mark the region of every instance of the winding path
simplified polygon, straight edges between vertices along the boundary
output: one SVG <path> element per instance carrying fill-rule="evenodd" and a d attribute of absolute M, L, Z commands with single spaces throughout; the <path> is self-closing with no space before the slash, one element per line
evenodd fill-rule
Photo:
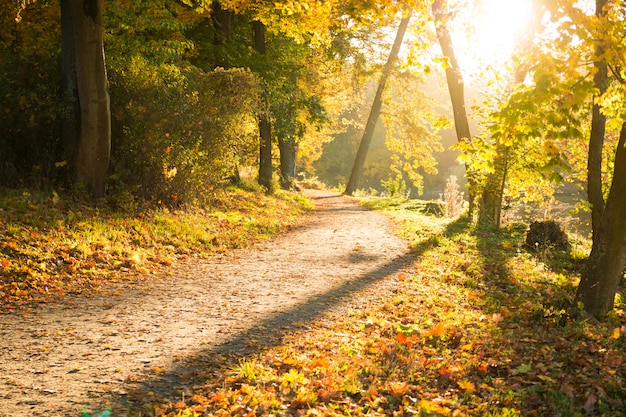
<path fill-rule="evenodd" d="M 129 408 L 128 391 L 140 388 L 146 391 L 183 389 L 181 361 L 189 357 L 200 358 L 223 354 L 241 354 L 278 343 L 282 335 L 306 326 L 312 320 L 324 320 L 330 313 L 354 301 L 353 295 L 395 276 L 412 260 L 406 242 L 391 234 L 391 225 L 384 215 L 358 207 L 351 199 L 324 191 L 306 191 L 316 204 L 304 225 L 252 248 L 235 251 L 224 257 L 176 266 L 175 274 L 157 277 L 122 288 L 111 287 L 102 293 L 72 298 L 70 294 L 61 302 L 21 311 L 0 311 L 0 417 L 19 416 L 79 416 L 82 409 L 93 410 L 111 403 L 115 411 Z M 125 415 L 117 411 L 116 417 Z"/>

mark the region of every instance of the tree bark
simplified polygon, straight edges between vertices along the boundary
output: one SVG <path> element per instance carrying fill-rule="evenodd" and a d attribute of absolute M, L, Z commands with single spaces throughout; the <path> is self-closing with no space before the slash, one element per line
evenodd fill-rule
<path fill-rule="evenodd" d="M 76 159 L 76 181 L 84 186 L 88 194 L 94 198 L 100 198 L 104 196 L 110 156 L 111 146 L 110 106 L 104 57 L 102 29 L 102 7 L 101 0 L 61 0 L 68 3 L 65 9 L 69 11 L 70 19 L 73 23 L 73 32 L 75 49 L 76 81 L 80 111 L 80 131 Z"/>
<path fill-rule="evenodd" d="M 287 138 L 283 138 L 279 136 L 278 141 L 280 153 L 280 161 L 281 187 L 284 189 L 292 189 L 296 188 L 295 180 L 296 174 L 296 167 L 297 145 L 294 139 Z"/>
<path fill-rule="evenodd" d="M 62 117 L 61 124 L 63 142 L 64 158 L 68 168 L 68 177 L 65 179 L 70 183 L 76 176 L 76 153 L 79 146 L 80 134 L 80 108 L 78 94 L 76 72 L 76 50 L 73 20 L 72 20 L 69 1 L 60 1 L 61 13 L 62 50 L 61 65 L 61 91 L 64 110 Z"/>
<path fill-rule="evenodd" d="M 623 276 L 626 263 L 626 122 L 622 126 L 615 159 L 613 179 L 604 210 L 599 220 L 597 231 L 594 231 L 592 249 L 581 278 L 575 298 L 575 302 L 581 302 L 587 312 L 598 318 L 605 316 L 614 306 L 614 299 L 619 283 Z"/>
<path fill-rule="evenodd" d="M 458 142 L 471 141 L 471 133 L 465 104 L 464 91 L 464 83 L 462 73 L 454 52 L 453 44 L 451 36 L 446 24 L 446 14 L 444 0 L 435 0 L 432 5 L 432 9 L 436 27 L 436 34 L 443 54 L 448 60 L 448 65 L 445 70 L 446 78 L 453 111 L 454 123 Z M 476 190 L 476 184 L 466 165 L 466 172 L 468 183 L 469 205 L 469 213 L 471 217 L 475 210 Z"/>
<path fill-rule="evenodd" d="M 214 37 L 213 42 L 214 46 L 222 47 L 218 52 L 218 58 L 215 67 L 221 67 L 228 70 L 230 66 L 228 55 L 224 50 L 224 45 L 230 44 L 231 38 L 231 24 L 233 16 L 233 12 L 222 8 L 220 2 L 217 0 L 213 0 L 211 7 L 211 19 L 214 31 Z"/>
<path fill-rule="evenodd" d="M 355 160 L 347 186 L 344 194 L 351 195 L 357 190 L 362 174 L 367 154 L 382 107 L 382 97 L 386 83 L 392 71 L 394 65 L 397 59 L 402 42 L 411 17 L 410 10 L 402 19 L 399 25 L 395 39 L 386 64 L 383 68 L 381 76 L 364 132 Z"/>
<path fill-rule="evenodd" d="M 272 178 L 273 171 L 272 166 L 272 146 L 271 125 L 266 102 L 263 111 L 259 117 L 259 132 L 260 136 L 259 163 L 259 184 L 265 188 L 267 193 L 270 194 L 274 193 Z M 252 22 L 253 30 L 253 38 L 254 48 L 260 55 L 265 55 L 266 51 L 265 31 L 265 27 L 263 23 L 259 21 Z M 265 95 L 265 101 L 267 101 L 267 95 Z"/>
<path fill-rule="evenodd" d="M 487 181 L 482 192 L 479 214 L 479 221 L 481 224 L 494 226 L 495 228 L 499 228 L 501 224 L 503 199 L 507 180 L 509 160 L 509 149 L 500 145 L 494 163 L 494 172 L 488 176 Z"/>
<path fill-rule="evenodd" d="M 595 235 L 599 227 L 605 206 L 602 183 L 602 153 L 605 137 L 606 117 L 601 112 L 601 106 L 594 101 L 592 112 L 592 122 L 589 142 L 588 159 L 587 192 L 588 196 L 588 200 L 591 206 L 592 227 L 593 235 Z M 606 92 L 608 85 L 608 67 L 606 61 L 602 57 L 604 53 L 604 48 L 599 40 L 595 48 L 596 59 L 594 65 L 596 72 L 594 76 L 594 83 L 595 87 L 598 91 L 598 95 L 602 95 Z M 601 18 L 606 14 L 604 7 L 608 0 L 596 0 L 596 15 Z"/>

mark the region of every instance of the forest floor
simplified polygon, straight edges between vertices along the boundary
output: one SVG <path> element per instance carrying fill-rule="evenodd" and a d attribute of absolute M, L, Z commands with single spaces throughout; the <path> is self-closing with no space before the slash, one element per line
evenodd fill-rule
<path fill-rule="evenodd" d="M 150 397 L 163 400 L 174 392 L 185 394 L 185 388 L 199 382 L 193 380 L 197 370 L 212 362 L 256 352 L 281 343 L 284 336 L 362 301 L 355 294 L 369 287 L 393 285 L 400 272 L 412 261 L 407 242 L 392 234 L 389 219 L 382 214 L 360 207 L 351 199 L 324 191 L 306 191 L 317 207 L 307 214 L 304 223 L 289 232 L 249 248 L 229 251 L 209 258 L 174 265 L 175 273 L 150 275 L 143 281 L 109 283 L 95 292 L 64 296 L 53 302 L 0 310 L 0 416 L 76 416 L 110 408 L 114 416 L 138 415 Z"/>
<path fill-rule="evenodd" d="M 305 203 L 292 193 L 282 199 L 232 190 L 215 211 L 198 217 L 161 217 L 162 212 L 136 213 L 133 218 L 63 205 L 59 202 L 35 203 L 33 197 L 15 196 L 12 203 L 0 202 L 0 274 L 0 417 L 27 416 L 197 417 L 202 416 L 448 416 L 505 417 L 528 416 L 626 416 L 626 298 L 621 287 L 614 311 L 601 322 L 589 317 L 571 301 L 589 250 L 588 241 L 571 236 L 567 248 L 524 246 L 526 224 L 512 224 L 497 231 L 476 226 L 466 218 L 448 219 L 431 214 L 432 202 L 394 198 L 349 198 L 325 191 L 306 191 L 316 206 L 296 221 L 292 218 Z M 176 241 L 179 226 L 191 240 Z M 189 252 L 207 250 L 201 257 Z M 263 241 L 269 234 L 284 232 Z"/>

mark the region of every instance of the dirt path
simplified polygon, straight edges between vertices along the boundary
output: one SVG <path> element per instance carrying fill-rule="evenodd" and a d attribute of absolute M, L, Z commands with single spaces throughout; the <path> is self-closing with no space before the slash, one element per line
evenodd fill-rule
<path fill-rule="evenodd" d="M 125 415 L 133 406 L 129 392 L 155 392 L 163 396 L 175 390 L 184 391 L 191 368 L 189 357 L 200 367 L 203 359 L 222 354 L 242 354 L 278 343 L 283 335 L 303 327 L 312 320 L 324 320 L 332 311 L 336 313 L 348 304 L 358 302 L 354 297 L 360 291 L 388 281 L 410 262 L 406 243 L 390 233 L 390 225 L 383 215 L 357 207 L 350 199 L 326 192 L 307 191 L 316 204 L 305 225 L 277 238 L 249 249 L 236 251 L 225 257 L 184 265 L 171 276 L 159 277 L 124 288 L 112 287 L 103 293 L 77 297 L 67 296 L 63 302 L 21 311 L 0 311 L 0 417 L 17 416 L 79 416 L 82 409 L 95 410 L 110 404 L 116 417 Z"/>

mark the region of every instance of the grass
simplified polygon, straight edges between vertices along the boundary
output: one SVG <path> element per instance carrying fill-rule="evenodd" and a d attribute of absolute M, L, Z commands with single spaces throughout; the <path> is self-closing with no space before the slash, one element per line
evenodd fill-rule
<path fill-rule="evenodd" d="M 146 208 L 125 213 L 98 206 L 88 205 L 70 198 L 63 198 L 55 193 L 36 193 L 0 188 L 0 305 L 7 309 L 23 303 L 48 300 L 70 293 L 96 290 L 108 282 L 137 279 L 137 276 L 155 273 L 189 257 L 202 257 L 244 246 L 282 231 L 294 225 L 300 212 L 311 207 L 309 202 L 296 194 L 280 193 L 273 198 L 260 193 L 231 188 L 218 196 L 213 207 L 205 209 L 171 211 L 165 208 Z"/>
<path fill-rule="evenodd" d="M 364 203 L 387 212 L 399 225 L 398 233 L 411 241 L 416 257 L 410 273 L 399 273 L 391 284 L 355 296 L 354 306 L 343 315 L 309 324 L 305 329 L 285 337 L 282 344 L 248 357 L 222 357 L 209 369 L 203 383 L 191 388 L 193 394 L 187 401 L 160 399 L 146 407 L 148 415 L 254 416 L 259 415 L 296 416 L 618 416 L 626 414 L 626 363 L 623 359 L 626 339 L 626 313 L 623 298 L 619 298 L 616 310 L 603 322 L 595 321 L 569 305 L 580 271 L 580 249 L 570 252 L 545 251 L 538 253 L 523 250 L 524 228 L 516 225 L 497 232 L 476 228 L 465 219 L 446 220 L 427 214 L 413 202 L 384 199 L 369 199 Z"/>

